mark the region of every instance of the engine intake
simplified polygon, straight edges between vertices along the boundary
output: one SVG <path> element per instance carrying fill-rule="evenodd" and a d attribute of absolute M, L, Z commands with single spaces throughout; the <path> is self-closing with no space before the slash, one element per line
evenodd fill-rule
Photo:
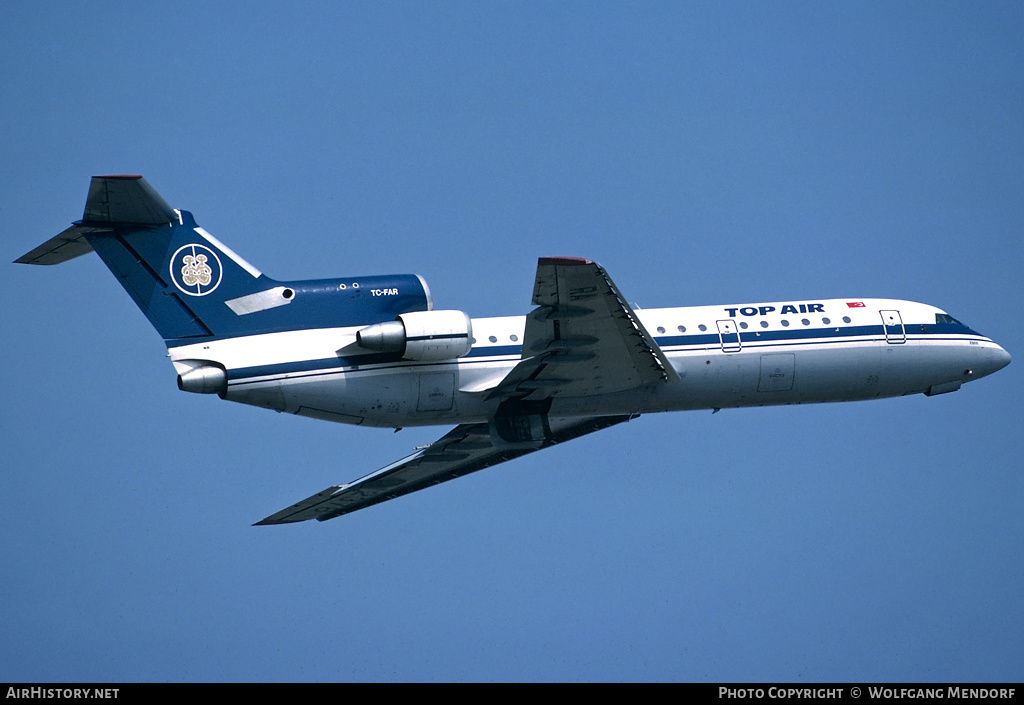
<path fill-rule="evenodd" d="M 470 317 L 460 310 L 435 310 L 401 314 L 396 320 L 372 325 L 362 329 L 356 333 L 357 344 L 363 348 L 377 352 L 388 352 L 399 353 L 404 359 L 420 361 L 437 361 L 458 358 L 468 353 L 472 345 L 472 326 Z"/>

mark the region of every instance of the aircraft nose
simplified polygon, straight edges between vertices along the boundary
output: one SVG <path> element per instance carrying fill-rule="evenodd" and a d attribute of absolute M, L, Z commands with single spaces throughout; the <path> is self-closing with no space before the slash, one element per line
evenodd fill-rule
<path fill-rule="evenodd" d="M 996 346 L 996 348 L 993 352 L 994 363 L 995 367 L 992 371 L 995 372 L 1007 366 L 1011 360 L 1010 354 L 1000 346 Z"/>
<path fill-rule="evenodd" d="M 1011 360 L 1010 354 L 1000 346 L 994 345 L 995 346 L 985 348 L 983 357 L 975 361 L 974 367 L 971 371 L 971 377 L 978 378 L 992 374 L 1007 366 Z"/>

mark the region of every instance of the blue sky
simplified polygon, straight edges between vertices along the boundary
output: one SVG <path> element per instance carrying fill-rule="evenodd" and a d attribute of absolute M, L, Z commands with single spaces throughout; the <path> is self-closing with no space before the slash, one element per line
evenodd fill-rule
<path fill-rule="evenodd" d="M 412 680 L 1020 681 L 1024 634 L 1020 362 L 955 394 L 849 404 L 653 416 L 328 523 L 252 528 L 250 523 L 329 485 L 358 477 L 441 435 L 445 429 L 375 430 L 328 424 L 179 393 L 160 338 L 95 256 L 50 269 L 0 264 L 3 395 L 0 480 L 0 681 Z M 627 298 L 643 307 L 836 297 L 895 297 L 937 304 L 1020 357 L 1024 204 L 1024 9 L 1019 3 L 47 3 L 14 2 L 0 31 L 4 252 L 7 263 L 80 218 L 91 174 L 140 173 L 170 202 L 269 275 L 281 279 L 415 272 L 428 280 L 437 305 L 482 317 L 528 311 L 537 256 L 585 256 L 603 263 Z"/>

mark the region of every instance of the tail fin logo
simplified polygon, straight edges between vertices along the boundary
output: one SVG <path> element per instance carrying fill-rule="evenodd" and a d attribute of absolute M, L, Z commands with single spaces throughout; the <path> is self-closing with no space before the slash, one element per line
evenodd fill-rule
<path fill-rule="evenodd" d="M 184 293 L 193 296 L 202 296 L 212 293 L 221 282 L 223 271 L 220 261 L 216 253 L 208 247 L 198 244 L 189 244 L 178 249 L 170 260 L 170 275 L 176 287 Z"/>

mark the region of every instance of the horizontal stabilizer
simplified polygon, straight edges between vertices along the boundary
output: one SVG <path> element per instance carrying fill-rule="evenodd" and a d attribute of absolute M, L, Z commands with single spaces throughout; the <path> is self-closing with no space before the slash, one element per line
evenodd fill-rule
<path fill-rule="evenodd" d="M 45 265 L 55 265 L 91 252 L 92 248 L 84 236 L 88 234 L 109 231 L 109 228 L 102 228 L 79 225 L 74 225 L 14 261 L 15 263 Z"/>
<path fill-rule="evenodd" d="M 178 215 L 148 183 L 142 176 L 97 176 L 92 178 L 82 223 L 93 224 L 99 223 L 124 224 L 161 225 L 178 220 Z"/>
<path fill-rule="evenodd" d="M 161 225 L 179 221 L 179 216 L 149 184 L 142 176 L 94 176 L 91 181 L 86 204 L 82 220 L 16 260 L 15 263 L 46 265 L 58 264 L 94 251 L 85 236 L 89 234 L 112 231 L 115 227 L 123 225 Z"/>

